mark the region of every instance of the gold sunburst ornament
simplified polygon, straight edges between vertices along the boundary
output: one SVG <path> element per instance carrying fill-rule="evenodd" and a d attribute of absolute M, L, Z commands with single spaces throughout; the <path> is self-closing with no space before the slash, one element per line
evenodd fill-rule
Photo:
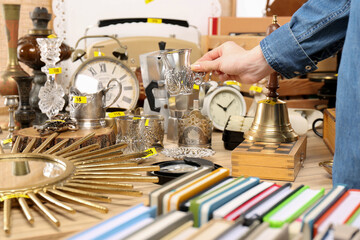
<path fill-rule="evenodd" d="M 65 204 L 62 200 L 70 201 L 76 204 L 82 205 L 103 213 L 108 213 L 107 208 L 88 199 L 104 202 L 111 202 L 111 198 L 101 193 L 108 193 L 132 196 L 141 196 L 142 192 L 133 189 L 133 185 L 125 182 L 159 182 L 157 177 L 144 176 L 134 172 L 149 171 L 158 171 L 160 166 L 140 166 L 131 159 L 147 157 L 150 151 L 128 154 L 122 154 L 122 150 L 127 144 L 117 144 L 101 149 L 99 144 L 94 144 L 84 147 L 78 147 L 96 134 L 94 132 L 65 147 L 68 139 L 64 140 L 49 148 L 49 144 L 59 135 L 55 133 L 50 136 L 37 148 L 33 149 L 37 139 L 33 138 L 20 154 L 18 150 L 20 142 L 20 136 L 16 140 L 10 154 L 5 153 L 0 145 L 0 160 L 2 171 L 2 183 L 0 187 L 0 200 L 3 204 L 3 228 L 6 233 L 10 233 L 11 208 L 20 206 L 28 222 L 33 224 L 34 220 L 30 206 L 35 205 L 48 220 L 59 228 L 60 222 L 46 205 L 50 204 L 72 213 L 76 213 L 75 209 Z"/>

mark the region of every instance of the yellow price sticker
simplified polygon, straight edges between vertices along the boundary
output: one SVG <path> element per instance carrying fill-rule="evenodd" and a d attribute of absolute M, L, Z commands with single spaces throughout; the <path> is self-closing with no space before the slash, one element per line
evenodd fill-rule
<path fill-rule="evenodd" d="M 86 104 L 87 102 L 87 97 L 85 96 L 74 96 L 73 99 L 73 103 L 75 103 Z"/>
<path fill-rule="evenodd" d="M 193 89 L 198 90 L 200 89 L 200 86 L 196 84 L 194 84 L 193 87 Z"/>
<path fill-rule="evenodd" d="M 12 142 L 12 138 L 9 138 L 2 141 L 3 144 L 7 144 Z"/>
<path fill-rule="evenodd" d="M 259 103 L 263 103 L 273 105 L 277 104 L 275 103 L 277 102 L 267 99 L 263 100 L 260 100 Z"/>
<path fill-rule="evenodd" d="M 17 193 L 13 194 L 11 194 L 3 196 L 0 198 L 0 202 L 2 202 L 7 199 L 18 198 L 22 197 L 23 198 L 29 198 L 29 196 L 25 194 Z"/>
<path fill-rule="evenodd" d="M 258 86 L 252 85 L 249 90 L 252 91 L 258 92 L 261 93 L 263 89 L 263 88 Z"/>
<path fill-rule="evenodd" d="M 162 19 L 158 18 L 147 18 L 147 22 L 150 23 L 161 24 L 162 23 Z"/>
<path fill-rule="evenodd" d="M 46 37 L 48 38 L 57 38 L 57 35 L 55 34 L 51 34 Z"/>
<path fill-rule="evenodd" d="M 149 119 L 146 119 L 145 124 L 145 126 L 148 126 L 149 124 Z"/>
<path fill-rule="evenodd" d="M 60 74 L 62 72 L 60 67 L 56 68 L 49 68 L 49 74 Z"/>
<path fill-rule="evenodd" d="M 241 83 L 240 83 L 236 81 L 226 81 L 225 84 L 228 85 L 236 85 L 240 87 L 242 86 Z"/>
<path fill-rule="evenodd" d="M 98 51 L 94 51 L 94 57 L 104 56 L 106 55 L 102 52 Z"/>
<path fill-rule="evenodd" d="M 155 148 L 151 148 L 146 150 L 143 152 L 149 153 L 145 156 L 141 158 L 146 158 L 157 154 L 157 152 Z"/>
<path fill-rule="evenodd" d="M 140 120 L 142 118 L 140 117 L 133 117 L 133 120 Z"/>
<path fill-rule="evenodd" d="M 57 122 L 65 122 L 65 120 L 57 119 L 53 119 L 55 120 L 47 120 L 46 123 Z"/>
<path fill-rule="evenodd" d="M 112 112 L 108 114 L 110 118 L 118 117 L 121 116 L 125 116 L 125 113 L 120 111 L 116 112 Z"/>
<path fill-rule="evenodd" d="M 145 0 L 145 4 L 147 4 L 155 0 Z"/>

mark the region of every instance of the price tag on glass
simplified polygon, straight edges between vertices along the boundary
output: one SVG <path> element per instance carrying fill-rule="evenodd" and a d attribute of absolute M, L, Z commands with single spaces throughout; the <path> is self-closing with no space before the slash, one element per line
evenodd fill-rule
<path fill-rule="evenodd" d="M 149 124 L 149 119 L 146 119 L 145 124 L 145 126 L 148 126 Z"/>
<path fill-rule="evenodd" d="M 7 144 L 12 142 L 12 138 L 8 138 L 10 139 L 6 139 L 2 141 L 3 144 Z"/>
<path fill-rule="evenodd" d="M 145 156 L 141 158 L 146 158 L 151 156 L 157 154 L 157 152 L 155 148 L 151 148 L 146 150 L 143 152 L 149 153 Z"/>
<path fill-rule="evenodd" d="M 87 102 L 87 97 L 85 96 L 74 96 L 73 99 L 73 103 L 86 104 Z"/>
<path fill-rule="evenodd" d="M 200 89 L 200 86 L 198 84 L 194 84 L 193 87 L 193 89 L 198 90 Z"/>
<path fill-rule="evenodd" d="M 56 68 L 49 68 L 49 74 L 60 74 L 62 72 L 60 67 Z"/>
<path fill-rule="evenodd" d="M 125 116 L 125 113 L 120 111 L 116 112 L 112 112 L 108 114 L 110 118 L 118 117 L 121 116 Z"/>
<path fill-rule="evenodd" d="M 57 35 L 55 34 L 51 34 L 46 37 L 48 38 L 57 38 Z"/>

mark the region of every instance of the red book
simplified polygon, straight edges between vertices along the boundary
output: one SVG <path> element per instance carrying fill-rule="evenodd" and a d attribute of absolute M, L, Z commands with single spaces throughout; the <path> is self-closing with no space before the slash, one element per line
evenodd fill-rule
<path fill-rule="evenodd" d="M 358 211 L 360 207 L 360 202 L 357 206 L 351 213 L 348 217 L 343 223 L 343 224 L 347 223 L 354 214 Z"/>
<path fill-rule="evenodd" d="M 326 230 L 329 224 L 341 224 L 345 222 L 353 213 L 360 203 L 360 190 L 354 189 L 349 189 L 343 196 L 339 198 L 339 200 L 335 202 L 333 206 L 328 209 L 314 224 L 313 235 L 315 237 L 317 233 Z"/>
<path fill-rule="evenodd" d="M 224 219 L 233 221 L 237 219 L 242 214 L 256 204 L 261 201 L 268 196 L 274 192 L 282 186 L 278 185 L 273 185 L 262 192 L 255 196 L 251 199 L 241 205 L 224 217 Z"/>
<path fill-rule="evenodd" d="M 209 36 L 214 35 L 218 35 L 218 26 L 219 18 L 215 17 L 209 17 L 208 22 L 208 34 Z"/>

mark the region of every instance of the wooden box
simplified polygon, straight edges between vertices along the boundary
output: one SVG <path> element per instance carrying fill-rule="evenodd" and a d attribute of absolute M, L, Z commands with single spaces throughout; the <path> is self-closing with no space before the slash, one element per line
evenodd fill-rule
<path fill-rule="evenodd" d="M 267 28 L 272 22 L 272 17 L 210 17 L 208 20 L 208 35 L 228 35 L 231 33 L 265 33 Z M 291 20 L 291 17 L 286 17 L 280 16 L 277 18 L 280 25 L 283 25 Z"/>
<path fill-rule="evenodd" d="M 251 142 L 246 140 L 233 150 L 231 157 L 232 169 L 232 175 L 235 177 L 244 176 L 246 177 L 251 176 L 258 177 L 262 179 L 280 180 L 289 181 L 294 181 L 306 157 L 306 145 L 307 141 L 306 136 L 301 136 L 297 141 L 289 143 L 277 143 Z"/>
<path fill-rule="evenodd" d="M 335 129 L 336 117 L 336 113 L 335 108 L 331 108 L 333 109 L 325 109 L 324 113 L 323 130 L 323 138 L 324 142 L 327 146 L 332 154 L 334 154 L 335 150 Z"/>

